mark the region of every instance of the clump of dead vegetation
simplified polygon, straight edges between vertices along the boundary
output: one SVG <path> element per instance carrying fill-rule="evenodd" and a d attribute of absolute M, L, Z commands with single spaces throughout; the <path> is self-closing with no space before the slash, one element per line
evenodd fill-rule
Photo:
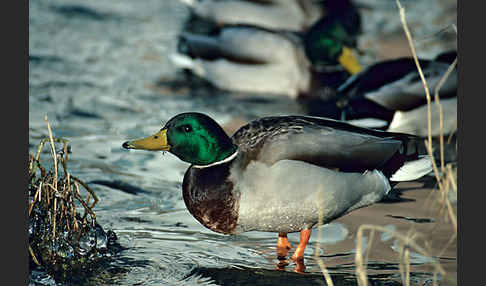
<path fill-rule="evenodd" d="M 46 121 L 50 137 L 41 140 L 36 155 L 29 154 L 28 208 L 29 226 L 28 232 L 29 236 L 30 270 L 38 268 L 42 269 L 51 275 L 57 281 L 64 281 L 72 277 L 79 277 L 75 273 L 90 273 L 95 265 L 104 258 L 112 256 L 115 252 L 116 236 L 112 231 L 105 231 L 96 221 L 96 216 L 93 210 L 98 201 L 96 194 L 81 180 L 69 173 L 67 166 L 70 151 L 67 140 L 53 137 L 49 123 L 46 116 Z M 40 156 L 44 146 L 49 146 L 52 162 L 48 162 L 49 169 L 41 163 Z M 56 143 L 63 147 L 56 151 Z"/>

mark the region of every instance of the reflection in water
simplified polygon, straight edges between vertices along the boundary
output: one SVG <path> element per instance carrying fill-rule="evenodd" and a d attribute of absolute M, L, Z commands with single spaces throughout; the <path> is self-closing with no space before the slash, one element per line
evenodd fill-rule
<path fill-rule="evenodd" d="M 186 281 L 196 280 L 202 277 L 211 279 L 206 281 L 207 284 L 203 283 L 202 285 L 236 285 L 240 286 L 247 285 L 311 285 L 327 285 L 322 274 L 317 273 L 297 274 L 299 273 L 277 271 L 255 268 L 241 267 L 219 268 L 207 268 L 203 267 L 194 269 L 186 279 Z M 335 286 L 358 285 L 355 275 L 344 273 L 332 273 L 331 278 Z M 396 281 L 394 275 L 369 275 L 369 281 L 370 285 L 388 285 L 392 286 L 397 285 L 402 285 L 400 282 Z"/>
<path fill-rule="evenodd" d="M 291 260 L 295 263 L 295 267 L 293 270 L 294 272 L 302 274 L 306 272 L 305 271 L 306 267 L 304 262 L 304 258 L 303 257 L 299 259 L 293 259 Z M 278 258 L 279 262 L 276 265 L 276 270 L 283 271 L 285 271 L 287 266 L 289 265 L 289 262 L 285 256 L 285 258 L 279 257 Z"/>

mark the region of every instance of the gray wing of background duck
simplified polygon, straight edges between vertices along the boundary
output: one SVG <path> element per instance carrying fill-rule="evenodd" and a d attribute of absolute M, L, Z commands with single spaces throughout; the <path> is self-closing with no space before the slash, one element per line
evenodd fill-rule
<path fill-rule="evenodd" d="M 412 58 L 402 58 L 381 62 L 373 65 L 361 72 L 352 76 L 336 90 L 341 95 L 351 99 L 354 97 L 364 97 L 390 110 L 399 110 L 406 111 L 420 106 L 426 103 L 426 98 L 423 84 L 414 62 Z M 446 72 L 450 64 L 449 62 L 425 60 L 419 60 L 431 94 L 433 94 L 435 89 L 439 82 Z M 442 97 L 451 97 L 456 95 L 457 87 L 457 73 L 454 69 L 441 88 L 439 95 Z"/>
<path fill-rule="evenodd" d="M 418 71 L 415 71 L 408 74 L 400 80 L 388 84 L 377 90 L 366 93 L 365 97 L 391 110 L 400 110 L 404 111 L 412 109 L 424 104 L 426 97 L 424 87 Z M 435 62 L 430 62 L 427 67 L 423 71 L 431 95 L 433 95 L 436 88 L 439 82 L 446 72 L 449 66 L 447 63 Z M 457 85 L 457 74 L 455 70 L 453 70 L 440 90 L 441 97 L 448 97 L 456 95 Z"/>
<path fill-rule="evenodd" d="M 336 168 L 342 171 L 360 171 L 376 169 L 381 167 L 395 156 L 398 151 L 408 154 L 411 150 L 407 151 L 408 143 L 412 137 L 404 134 L 383 132 L 354 126 L 342 122 L 320 118 L 301 116 L 288 116 L 284 117 L 268 117 L 251 122 L 237 131 L 232 138 L 234 143 L 239 146 L 239 150 L 246 153 L 247 161 L 256 160 L 271 165 L 278 161 L 286 159 L 303 161 L 328 168 Z"/>
<path fill-rule="evenodd" d="M 215 35 L 203 35 L 183 32 L 180 38 L 184 47 L 184 52 L 194 57 L 209 59 L 225 58 L 236 62 L 247 63 L 273 63 L 288 60 L 296 54 L 303 51 L 299 50 L 301 43 L 285 34 L 259 28 L 243 26 L 231 26 L 222 28 L 219 34 Z"/>

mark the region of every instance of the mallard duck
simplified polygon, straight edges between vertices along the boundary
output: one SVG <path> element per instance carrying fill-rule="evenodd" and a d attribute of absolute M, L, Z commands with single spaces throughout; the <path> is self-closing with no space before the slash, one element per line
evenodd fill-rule
<path fill-rule="evenodd" d="M 294 1 L 282 0 L 270 0 L 250 1 L 240 0 L 226 1 L 204 0 L 200 1 L 196 0 L 179 0 L 191 8 L 191 11 L 197 16 L 215 23 L 220 26 L 229 25 L 249 25 L 261 27 L 266 29 L 296 31 L 302 31 L 310 27 L 311 25 L 325 14 L 323 5 L 312 0 L 298 0 Z"/>
<path fill-rule="evenodd" d="M 307 31 L 299 32 L 290 32 L 284 29 L 272 30 L 257 25 L 225 25 L 209 33 L 183 32 L 179 38 L 177 53 L 170 56 L 171 61 L 178 67 L 189 70 L 198 76 L 205 79 L 219 89 L 232 91 L 286 95 L 295 98 L 300 95 L 311 97 L 322 86 L 336 86 L 342 83 L 348 76 L 361 70 L 353 51 L 361 26 L 359 15 L 350 1 L 325 1 L 327 14 Z M 271 7 L 275 4 L 260 4 L 244 1 L 219 1 L 213 5 L 243 5 Z M 246 14 L 237 9 L 233 9 L 232 14 Z"/>
<path fill-rule="evenodd" d="M 286 95 L 292 98 L 296 98 L 301 95 L 311 97 L 313 92 L 323 86 L 336 86 L 343 82 L 350 74 L 360 69 L 359 64 L 349 49 L 342 50 L 340 45 L 335 52 L 343 52 L 344 56 L 340 57 L 341 62 L 346 65 L 345 68 L 333 66 L 325 70 L 321 67 L 319 71 L 314 70 L 313 65 L 307 56 L 301 39 L 294 34 L 271 31 L 255 27 L 241 26 L 223 27 L 217 35 L 199 35 L 186 32 L 181 34 L 179 42 L 179 52 L 170 56 L 171 60 L 177 67 L 190 70 L 196 75 L 205 79 L 219 89 L 232 91 Z M 323 55 L 328 52 L 323 50 Z"/>
<path fill-rule="evenodd" d="M 341 110 L 339 119 L 349 121 L 357 125 L 364 119 L 372 118 L 380 120 L 371 127 L 380 128 L 389 128 L 388 131 L 409 133 L 422 136 L 427 133 L 426 126 L 427 122 L 426 101 L 425 90 L 413 58 L 406 57 L 384 61 L 373 65 L 352 76 L 343 84 L 337 88 L 337 95 L 333 103 L 339 106 Z M 433 60 L 418 59 L 428 86 L 432 98 L 434 95 L 434 91 L 439 82 L 457 56 L 457 52 L 453 51 L 440 54 Z M 442 86 L 439 93 L 447 118 L 445 129 L 449 131 L 454 129 L 457 110 L 457 99 L 456 95 L 457 89 L 457 73 L 455 68 Z M 438 120 L 438 109 L 433 105 L 432 110 L 432 116 Z M 438 135 L 438 128 L 434 129 L 434 136 Z M 323 112 L 322 116 L 330 116 Z M 337 114 L 333 110 L 333 115 Z"/>
<path fill-rule="evenodd" d="M 415 136 L 374 130 L 354 126 L 344 122 L 322 118 L 303 116 L 280 116 L 260 118 L 242 126 L 230 138 L 217 122 L 205 114 L 191 112 L 177 115 L 168 121 L 160 131 L 149 137 L 125 142 L 122 146 L 127 149 L 141 149 L 155 151 L 168 151 L 183 161 L 191 164 L 185 173 L 182 185 L 183 198 L 189 212 L 203 225 L 213 231 L 225 234 L 235 234 L 250 231 L 278 232 L 277 247 L 277 256 L 281 262 L 276 266 L 280 269 L 288 264 L 286 257 L 291 247 L 286 233 L 300 232 L 300 241 L 292 257 L 296 264 L 295 272 L 305 271 L 304 252 L 313 227 L 318 223 L 319 213 L 322 212 L 323 223 L 328 223 L 356 209 L 367 206 L 382 199 L 390 190 L 393 182 L 415 180 L 431 171 L 431 162 L 428 156 L 419 156 L 415 146 Z"/>
<path fill-rule="evenodd" d="M 191 7 L 194 14 L 215 23 L 220 27 L 235 25 L 252 26 L 275 31 L 291 31 L 300 34 L 303 38 L 306 54 L 312 63 L 317 67 L 341 64 L 352 73 L 359 72 L 361 68 L 354 57 L 353 48 L 357 46 L 356 37 L 361 31 L 361 19 L 358 10 L 350 0 L 330 0 L 319 2 L 309 0 L 287 1 L 268 0 L 264 1 L 222 1 L 206 0 L 202 1 L 188 0 L 182 0 Z"/>

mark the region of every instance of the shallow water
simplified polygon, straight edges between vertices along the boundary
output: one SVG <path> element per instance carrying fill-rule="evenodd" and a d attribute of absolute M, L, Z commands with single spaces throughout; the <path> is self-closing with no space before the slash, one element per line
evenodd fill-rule
<path fill-rule="evenodd" d="M 152 134 L 174 115 L 186 111 L 206 112 L 229 130 L 234 130 L 244 122 L 260 116 L 280 114 L 306 114 L 298 104 L 288 99 L 259 95 L 236 94 L 208 89 L 194 90 L 183 84 L 174 88 L 166 82 L 181 79 L 182 75 L 170 63 L 167 56 L 176 50 L 176 38 L 189 14 L 187 8 L 177 0 L 113 1 L 88 0 L 48 1 L 30 0 L 29 5 L 29 152 L 34 153 L 41 138 L 48 134 L 44 118 L 47 114 L 55 136 L 69 139 L 72 151 L 68 167 L 70 172 L 89 184 L 101 200 L 95 209 L 99 224 L 116 232 L 124 249 L 113 266 L 124 270 L 103 279 L 103 284 L 124 285 L 200 284 L 205 285 L 244 284 L 252 280 L 252 285 L 287 284 L 319 284 L 323 279 L 314 256 L 318 232 L 314 230 L 306 254 L 307 275 L 291 273 L 292 265 L 283 273 L 274 271 L 276 234 L 255 232 L 234 236 L 221 235 L 204 228 L 188 213 L 182 200 L 181 181 L 188 164 L 169 154 L 122 150 L 121 144 L 128 139 Z M 371 49 L 375 52 L 361 56 L 363 64 L 407 54 L 406 41 L 403 36 L 396 6 L 389 1 L 358 1 L 373 8 L 363 8 L 366 35 L 359 41 L 363 50 Z M 427 38 L 455 20 L 455 1 L 403 1 L 411 27 L 416 28 L 418 56 L 431 57 L 444 50 L 455 47 L 455 39 L 448 34 Z M 324 227 L 319 251 L 333 276 L 336 285 L 353 285 L 356 224 L 365 222 L 360 216 L 351 214 Z M 420 223 L 386 216 L 414 217 L 418 205 L 406 200 L 393 204 L 384 212 L 371 208 L 366 209 L 372 219 L 366 223 L 388 224 L 402 231 Z M 382 248 L 388 252 L 370 263 L 372 281 L 400 281 L 397 251 L 393 250 L 394 240 L 390 238 Z M 433 276 L 427 260 L 415 255 L 412 280 L 427 284 Z M 455 275 L 455 253 L 446 262 L 450 274 Z M 425 214 L 438 229 L 447 224 L 429 214 Z M 297 246 L 299 234 L 289 234 L 290 243 Z M 425 20 L 421 13 L 425 8 L 432 12 Z M 441 241 L 432 248 L 437 249 L 446 244 Z M 447 253 L 454 253 L 455 244 Z M 377 30 L 385 36 L 376 35 Z"/>

